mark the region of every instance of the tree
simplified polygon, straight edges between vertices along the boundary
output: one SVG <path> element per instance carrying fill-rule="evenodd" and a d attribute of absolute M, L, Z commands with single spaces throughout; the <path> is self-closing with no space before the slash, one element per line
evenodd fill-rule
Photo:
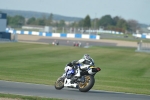
<path fill-rule="evenodd" d="M 91 21 L 92 26 L 91 24 L 92 28 L 96 29 L 99 28 L 99 23 L 98 25 L 99 20 L 100 19 L 96 18 Z"/>
<path fill-rule="evenodd" d="M 48 18 L 48 22 L 47 20 L 48 24 L 48 25 L 52 25 L 53 21 L 53 14 L 51 13 Z"/>
<path fill-rule="evenodd" d="M 84 25 L 84 19 L 80 20 L 78 23 L 78 27 L 83 27 Z"/>
<path fill-rule="evenodd" d="M 52 26 L 58 27 L 59 27 L 59 26 L 58 22 L 56 22 L 52 24 L 54 25 Z"/>
<path fill-rule="evenodd" d="M 32 25 L 33 25 L 37 22 L 36 21 L 35 17 L 31 17 L 33 18 L 28 19 L 27 24 Z"/>
<path fill-rule="evenodd" d="M 128 30 L 128 25 L 126 21 L 127 20 L 121 19 L 119 19 L 116 26 L 122 30 L 118 30 L 124 32 L 127 30 Z"/>
<path fill-rule="evenodd" d="M 45 22 L 44 19 L 39 19 L 41 18 L 37 19 L 37 25 L 45 26 Z"/>
<path fill-rule="evenodd" d="M 64 20 L 60 20 L 59 25 L 59 27 L 64 27 L 65 25 L 65 21 Z"/>
<path fill-rule="evenodd" d="M 132 20 L 128 20 L 127 22 L 129 26 L 129 30 L 132 32 L 136 32 L 137 29 L 139 29 L 139 24 L 136 20 L 130 19 Z"/>
<path fill-rule="evenodd" d="M 99 26 L 106 27 L 109 25 L 113 25 L 114 24 L 113 20 L 110 15 L 104 15 L 106 16 L 102 16 L 102 17 L 99 21 Z"/>
<path fill-rule="evenodd" d="M 84 20 L 84 25 L 83 23 L 84 27 L 89 28 L 91 27 L 91 20 L 89 15 L 87 15 Z"/>
<path fill-rule="evenodd" d="M 25 24 L 25 18 L 23 16 L 17 15 L 13 17 L 9 16 L 7 16 L 7 20 L 8 20 L 7 24 L 13 27 L 20 27 Z"/>
<path fill-rule="evenodd" d="M 118 21 L 121 19 L 120 17 L 116 16 L 113 18 L 113 25 L 116 26 Z"/>
<path fill-rule="evenodd" d="M 45 14 L 43 14 L 41 21 L 40 19 L 41 22 L 39 22 L 43 24 L 39 24 L 43 26 L 47 25 L 47 19 Z"/>
<path fill-rule="evenodd" d="M 77 22 L 73 22 L 71 25 L 71 27 L 78 27 L 78 23 Z"/>
<path fill-rule="evenodd" d="M 22 16 L 18 16 L 20 15 L 14 17 L 14 19 L 19 23 L 17 24 L 21 26 L 25 24 L 25 18 Z"/>
<path fill-rule="evenodd" d="M 7 25 L 10 25 L 12 17 L 11 16 L 7 16 Z"/>

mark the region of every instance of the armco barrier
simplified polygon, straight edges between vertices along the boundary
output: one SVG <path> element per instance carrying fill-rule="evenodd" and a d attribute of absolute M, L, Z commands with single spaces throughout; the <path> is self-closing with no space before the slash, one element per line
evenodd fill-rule
<path fill-rule="evenodd" d="M 43 32 L 28 31 L 20 30 L 7 30 L 5 31 L 11 33 L 16 34 L 31 35 L 43 36 L 50 37 L 59 37 L 68 38 L 72 38 L 87 39 L 98 39 L 96 40 L 100 39 L 100 36 L 99 35 L 87 34 L 73 33 L 57 33 Z"/>
<path fill-rule="evenodd" d="M 137 37 L 135 38 L 139 38 L 150 39 L 150 34 L 134 34 L 131 36 Z"/>

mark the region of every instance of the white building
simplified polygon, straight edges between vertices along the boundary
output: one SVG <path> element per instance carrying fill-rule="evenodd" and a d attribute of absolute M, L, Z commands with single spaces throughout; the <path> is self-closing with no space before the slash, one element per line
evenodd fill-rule
<path fill-rule="evenodd" d="M 22 29 L 29 29 L 34 30 L 32 29 L 43 30 L 44 28 L 44 26 L 40 26 L 32 25 L 25 25 L 27 26 L 22 26 Z"/>
<path fill-rule="evenodd" d="M 150 26 L 146 29 L 150 30 Z"/>

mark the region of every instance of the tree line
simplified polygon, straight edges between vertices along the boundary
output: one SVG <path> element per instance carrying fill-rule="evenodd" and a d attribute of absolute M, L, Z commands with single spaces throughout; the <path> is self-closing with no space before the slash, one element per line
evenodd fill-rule
<path fill-rule="evenodd" d="M 130 19 L 132 20 L 125 20 L 125 19 L 118 16 L 113 17 L 110 15 L 105 15 L 100 18 L 97 18 L 91 19 L 89 15 L 86 16 L 86 17 L 79 21 L 70 22 L 66 23 L 67 22 L 63 20 L 57 21 L 53 20 L 53 14 L 50 14 L 48 17 L 44 16 L 41 18 L 37 18 L 33 17 L 26 20 L 27 19 L 22 16 L 18 15 L 14 16 L 7 16 L 7 25 L 14 28 L 18 28 L 23 26 L 24 25 L 33 25 L 44 26 L 61 27 L 69 27 L 78 28 L 91 29 L 96 30 L 100 28 L 104 29 L 105 30 L 110 30 L 122 32 L 127 33 L 125 32 L 131 33 L 136 32 L 137 29 L 139 29 L 139 24 L 136 20 Z"/>

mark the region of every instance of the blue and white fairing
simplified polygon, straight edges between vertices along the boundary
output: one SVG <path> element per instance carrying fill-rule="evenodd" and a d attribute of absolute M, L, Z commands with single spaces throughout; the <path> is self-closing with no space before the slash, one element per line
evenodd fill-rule
<path fill-rule="evenodd" d="M 66 74 L 67 74 L 67 76 L 71 74 L 75 74 L 75 73 L 74 69 L 69 69 L 71 70 L 68 70 Z"/>

